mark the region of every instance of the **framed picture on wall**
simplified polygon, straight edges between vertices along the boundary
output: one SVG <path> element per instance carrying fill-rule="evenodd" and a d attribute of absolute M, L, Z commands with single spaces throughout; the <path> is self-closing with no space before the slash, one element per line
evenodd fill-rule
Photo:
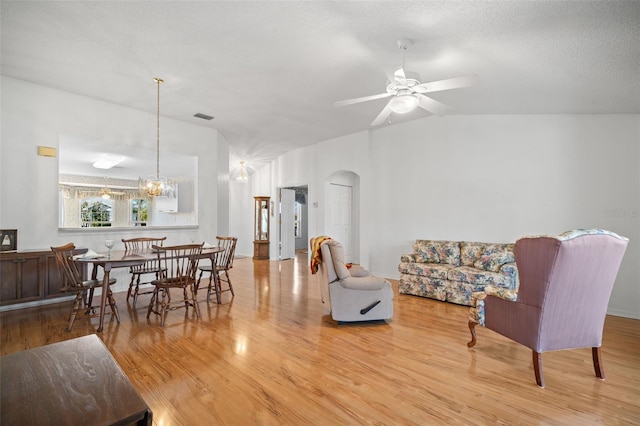
<path fill-rule="evenodd" d="M 0 230 L 0 251 L 13 251 L 17 250 L 17 230 Z"/>

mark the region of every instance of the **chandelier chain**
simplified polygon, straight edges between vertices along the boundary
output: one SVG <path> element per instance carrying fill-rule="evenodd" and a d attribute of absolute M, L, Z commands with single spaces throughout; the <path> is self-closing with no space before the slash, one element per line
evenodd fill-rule
<path fill-rule="evenodd" d="M 157 130 L 157 144 L 156 148 L 157 152 L 156 171 L 156 179 L 159 180 L 160 173 L 159 172 L 160 166 L 159 168 L 160 162 L 160 135 L 159 137 L 160 129 L 160 85 L 164 81 L 160 78 L 155 77 L 154 80 L 157 84 Z"/>

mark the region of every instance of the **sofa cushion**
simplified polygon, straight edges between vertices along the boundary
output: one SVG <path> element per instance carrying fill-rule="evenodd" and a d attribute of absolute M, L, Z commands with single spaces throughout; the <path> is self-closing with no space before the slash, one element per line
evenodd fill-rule
<path fill-rule="evenodd" d="M 509 253 L 514 253 L 514 244 L 510 243 L 486 244 L 484 244 L 484 249 L 482 253 L 483 255 L 487 255 L 504 252 Z"/>
<path fill-rule="evenodd" d="M 499 285 L 505 287 L 511 288 L 512 284 L 512 278 L 507 275 L 495 272 L 487 271 L 465 266 L 461 266 L 456 268 L 452 268 L 448 273 L 448 279 L 454 281 L 459 281 L 477 285 Z"/>
<path fill-rule="evenodd" d="M 503 264 L 515 262 L 514 253 L 505 251 L 489 254 L 485 254 L 481 255 L 479 259 L 474 262 L 474 268 L 481 269 L 486 271 L 499 272 Z"/>
<path fill-rule="evenodd" d="M 458 241 L 442 241 L 438 246 L 438 254 L 440 259 L 440 263 L 456 266 L 460 266 L 460 247 Z"/>
<path fill-rule="evenodd" d="M 514 248 L 514 243 L 493 243 L 471 242 L 465 242 L 460 242 L 460 264 L 463 266 L 474 266 L 480 269 L 484 269 L 475 264 L 484 256 L 488 256 L 497 253 L 509 253 L 513 254 Z"/>
<path fill-rule="evenodd" d="M 481 253 L 484 249 L 484 243 L 472 242 L 468 242 L 464 241 L 460 243 L 461 260 L 460 258 L 461 266 L 473 266 L 476 261 L 480 256 Z"/>
<path fill-rule="evenodd" d="M 453 265 L 429 263 L 422 263 L 402 262 L 399 266 L 399 272 L 403 274 L 419 275 L 432 278 L 447 279 L 448 271 L 454 267 Z"/>
<path fill-rule="evenodd" d="M 459 266 L 460 262 L 460 248 L 458 242 L 454 241 L 415 240 L 414 251 L 416 254 L 416 261 L 424 263 L 438 263 Z"/>
<path fill-rule="evenodd" d="M 423 263 L 440 263 L 440 259 L 438 253 L 437 246 L 436 242 L 427 240 L 417 240 L 414 246 L 414 251 L 416 255 L 416 261 Z"/>

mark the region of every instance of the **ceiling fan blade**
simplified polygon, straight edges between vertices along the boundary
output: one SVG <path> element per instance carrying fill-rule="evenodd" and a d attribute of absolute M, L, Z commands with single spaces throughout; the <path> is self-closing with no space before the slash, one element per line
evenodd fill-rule
<path fill-rule="evenodd" d="M 427 93 L 447 90 L 465 87 L 470 86 L 476 84 L 479 80 L 478 76 L 474 75 L 465 76 L 442 80 L 420 84 L 413 87 L 412 90 L 418 93 Z"/>
<path fill-rule="evenodd" d="M 377 99 L 385 98 L 393 95 L 393 93 L 387 93 L 389 92 L 381 94 L 369 96 L 340 101 L 335 102 L 335 106 L 338 107 L 349 105 L 357 103 L 364 102 Z"/>
<path fill-rule="evenodd" d="M 429 112 L 436 115 L 442 115 L 452 110 L 451 107 L 426 96 L 420 94 L 416 94 L 419 100 L 419 106 Z"/>
<path fill-rule="evenodd" d="M 390 101 L 383 109 L 380 113 L 374 120 L 371 124 L 371 126 L 375 126 L 384 123 L 388 118 L 391 115 L 392 111 L 389 106 Z"/>

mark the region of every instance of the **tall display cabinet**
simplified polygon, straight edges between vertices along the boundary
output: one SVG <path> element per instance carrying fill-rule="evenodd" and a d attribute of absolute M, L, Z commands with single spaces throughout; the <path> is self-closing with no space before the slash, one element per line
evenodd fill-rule
<path fill-rule="evenodd" d="M 254 199 L 254 259 L 260 260 L 269 259 L 269 238 L 270 220 L 269 207 L 270 197 L 256 196 Z"/>

